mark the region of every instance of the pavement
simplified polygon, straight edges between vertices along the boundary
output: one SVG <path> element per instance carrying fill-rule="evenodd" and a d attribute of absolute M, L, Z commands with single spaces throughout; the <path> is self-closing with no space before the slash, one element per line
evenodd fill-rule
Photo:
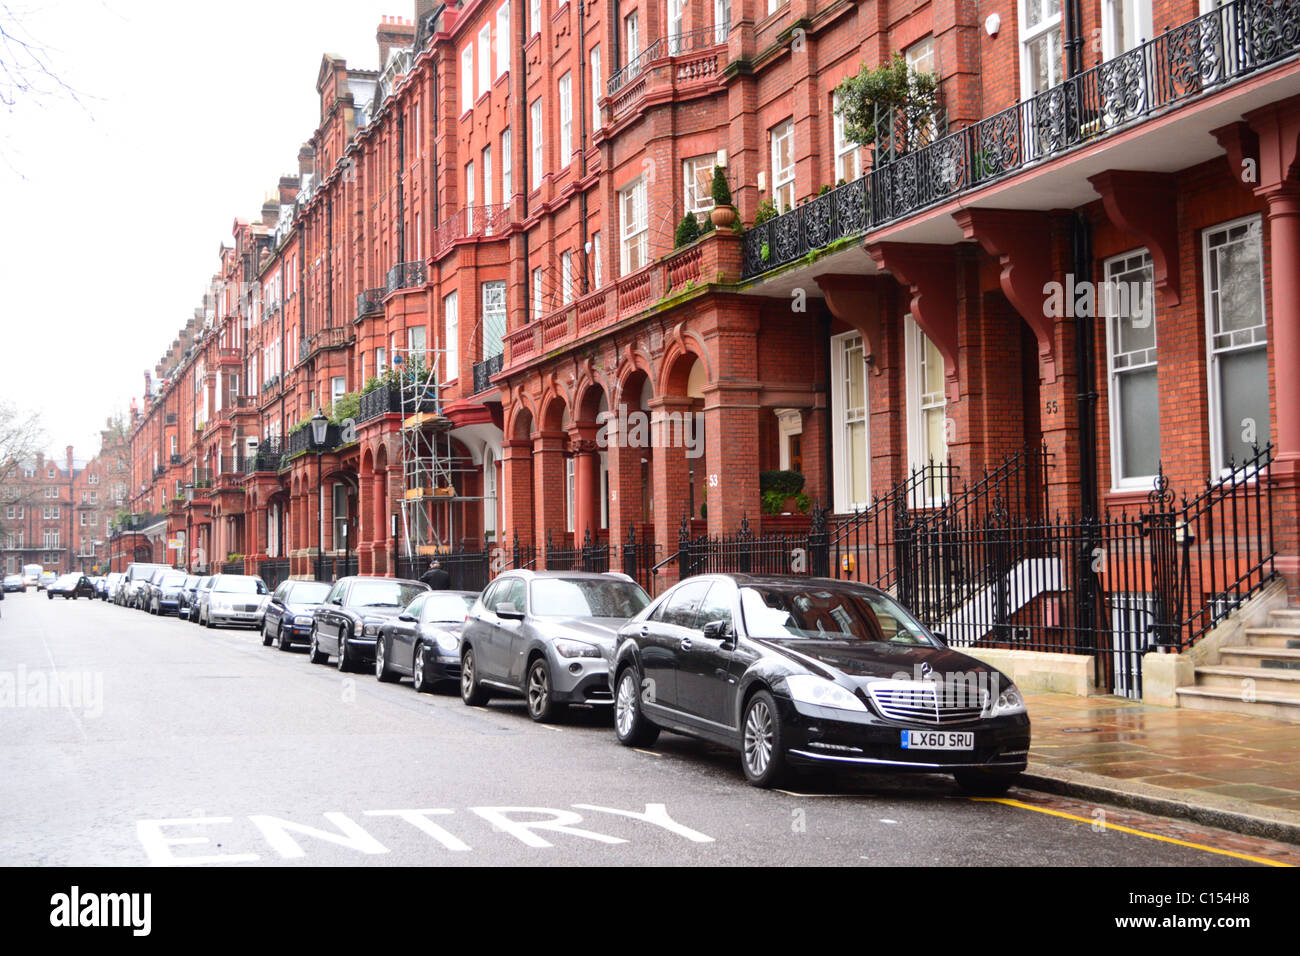
<path fill-rule="evenodd" d="M 1155 706 L 1112 696 L 1081 697 L 1061 694 L 1028 694 L 1027 699 L 1033 734 L 1028 772 L 1022 777 L 1022 786 L 1084 800 L 1098 800 L 1151 813 L 1180 818 L 1241 833 L 1300 844 L 1300 724 L 1242 715 Z"/>
<path fill-rule="evenodd" d="M 210 630 L 97 602 L 52 602 L 33 594 L 4 601 L 0 635 L 0 865 L 412 865 L 555 864 L 588 866 L 675 865 L 795 865 L 1300 866 L 1300 841 L 1285 842 L 1134 806 L 1127 792 L 1078 798 L 1015 786 L 1003 799 L 969 799 L 944 775 L 826 773 L 797 778 L 781 790 L 761 791 L 745 784 L 735 752 L 668 733 L 647 749 L 622 748 L 615 741 L 608 711 L 575 709 L 558 725 L 534 725 L 521 701 L 495 700 L 486 707 L 467 708 L 454 691 L 417 695 L 408 681 L 381 684 L 370 674 L 345 674 L 269 647 L 249 630 Z M 1102 720 L 1087 708 L 1126 710 L 1124 702 L 1049 698 L 1031 704 L 1040 753 L 1080 736 L 1065 730 Z M 1025 784 L 1042 787 L 1040 769 Z"/>

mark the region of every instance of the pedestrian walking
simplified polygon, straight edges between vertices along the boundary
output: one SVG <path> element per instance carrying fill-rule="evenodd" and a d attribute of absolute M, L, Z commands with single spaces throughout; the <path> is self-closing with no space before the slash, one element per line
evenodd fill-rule
<path fill-rule="evenodd" d="M 450 590 L 451 582 L 450 574 L 443 568 L 440 560 L 435 559 L 428 570 L 422 575 L 420 580 L 434 590 Z"/>

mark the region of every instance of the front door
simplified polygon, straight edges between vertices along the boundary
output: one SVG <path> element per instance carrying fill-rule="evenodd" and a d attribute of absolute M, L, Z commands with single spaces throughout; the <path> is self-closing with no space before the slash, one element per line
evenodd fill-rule
<path fill-rule="evenodd" d="M 711 724 L 732 727 L 731 706 L 736 685 L 733 663 L 734 633 L 725 640 L 706 638 L 702 632 L 706 624 L 719 621 L 733 626 L 733 609 L 736 595 L 734 583 L 726 579 L 716 579 L 699 605 L 688 650 L 681 651 L 678 656 L 677 690 L 680 709 L 693 717 Z"/>

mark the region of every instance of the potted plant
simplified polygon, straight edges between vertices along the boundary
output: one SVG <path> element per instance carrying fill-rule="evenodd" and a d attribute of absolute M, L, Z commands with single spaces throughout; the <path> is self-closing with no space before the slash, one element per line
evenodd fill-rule
<path fill-rule="evenodd" d="M 715 227 L 724 228 L 732 226 L 736 219 L 736 211 L 732 203 L 732 195 L 723 168 L 715 165 L 713 169 L 713 177 L 711 187 L 711 192 L 714 204 L 709 217 Z"/>
<path fill-rule="evenodd" d="M 788 470 L 770 470 L 760 473 L 759 479 L 763 512 L 770 515 L 798 513 L 806 513 L 811 504 L 810 498 L 802 491 L 805 480 L 801 473 Z"/>
<path fill-rule="evenodd" d="M 700 234 L 699 224 L 694 214 L 688 212 L 677 225 L 674 240 L 674 249 L 678 249 L 697 240 Z"/>

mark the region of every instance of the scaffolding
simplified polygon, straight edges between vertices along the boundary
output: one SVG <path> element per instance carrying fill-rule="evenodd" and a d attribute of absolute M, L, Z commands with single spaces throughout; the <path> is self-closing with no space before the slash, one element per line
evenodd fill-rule
<path fill-rule="evenodd" d="M 463 511 L 466 503 L 483 501 L 481 497 L 461 495 L 466 477 L 478 471 L 469 455 L 457 455 L 451 432 L 455 425 L 444 413 L 443 391 L 447 386 L 439 374 L 444 358 L 443 350 L 417 349 L 394 349 L 393 361 L 400 383 L 403 490 L 401 511 L 407 559 L 452 550 L 457 544 L 457 529 L 465 526 Z"/>

